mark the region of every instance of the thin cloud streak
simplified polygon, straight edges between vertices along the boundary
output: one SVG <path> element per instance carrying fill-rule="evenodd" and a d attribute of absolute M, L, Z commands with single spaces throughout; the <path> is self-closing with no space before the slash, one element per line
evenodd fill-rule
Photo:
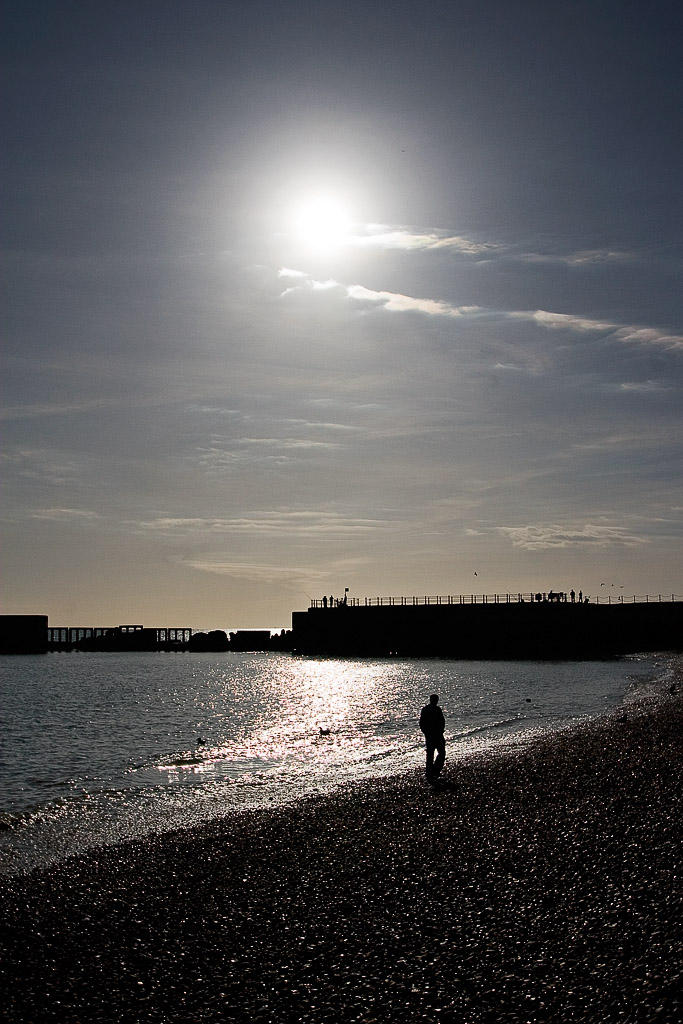
<path fill-rule="evenodd" d="M 360 532 L 365 533 L 387 528 L 393 524 L 379 519 L 348 517 L 332 512 L 318 512 L 291 510 L 275 510 L 271 511 L 257 511 L 245 516 L 232 518 L 182 517 L 162 516 L 132 524 L 142 532 L 152 532 L 168 536 L 179 535 L 201 535 L 241 533 L 253 533 L 261 535 L 351 535 Z"/>
<path fill-rule="evenodd" d="M 432 316 L 458 319 L 467 318 L 526 321 L 547 330 L 564 330 L 580 334 L 592 333 L 608 335 L 618 341 L 647 347 L 655 346 L 674 351 L 683 351 L 683 336 L 657 328 L 641 325 L 628 325 L 572 314 L 561 313 L 547 310 L 496 310 L 474 305 L 454 305 L 446 301 L 417 297 L 391 291 L 370 289 L 360 284 L 346 285 L 330 280 L 321 283 L 308 276 L 301 284 L 294 285 L 282 293 L 281 297 L 303 290 L 340 290 L 354 301 L 372 304 L 392 312 L 402 313 L 411 312 Z"/>
<path fill-rule="evenodd" d="M 31 518 L 39 520 L 46 520 L 54 522 L 71 522 L 82 523 L 85 521 L 99 519 L 99 513 L 91 510 L 75 508 L 45 508 L 34 510 L 31 514 Z"/>
<path fill-rule="evenodd" d="M 265 564 L 232 562 L 217 556 L 215 558 L 209 557 L 182 559 L 181 565 L 202 572 L 226 576 L 245 581 L 261 584 L 292 586 L 300 587 L 324 583 L 331 576 L 330 572 L 312 569 Z"/>
<path fill-rule="evenodd" d="M 375 291 L 360 285 L 346 286 L 346 293 L 350 298 L 361 302 L 365 301 L 379 304 L 389 311 L 394 312 L 414 312 L 423 313 L 430 316 L 441 316 L 455 318 L 471 315 L 481 311 L 479 306 L 455 306 L 440 300 L 425 299 L 387 291 Z"/>
<path fill-rule="evenodd" d="M 5 421 L 67 415 L 78 413 L 115 408 L 122 404 L 119 399 L 94 399 L 80 402 L 54 403 L 38 403 L 10 406 L 0 410 L 0 420 Z"/>
<path fill-rule="evenodd" d="M 447 252 L 477 258 L 500 258 L 528 263 L 557 264 L 573 267 L 595 266 L 613 263 L 624 263 L 636 258 L 634 253 L 613 249 L 595 249 L 564 253 L 551 253 L 528 251 L 519 252 L 516 246 L 492 241 L 480 241 L 460 235 L 437 230 L 417 230 L 405 227 L 376 224 L 367 224 L 364 234 L 351 235 L 346 241 L 350 246 L 360 248 L 373 248 L 411 252 Z M 299 276 L 291 272 L 289 276 Z"/>
<path fill-rule="evenodd" d="M 542 524 L 513 527 L 496 527 L 497 532 L 507 537 L 514 546 L 529 550 L 562 549 L 573 547 L 607 547 L 612 546 L 633 547 L 649 543 L 649 538 L 635 535 L 623 527 L 587 523 L 581 527 L 568 527 L 557 524 Z"/>
<path fill-rule="evenodd" d="M 353 235 L 348 240 L 350 245 L 362 248 L 371 248 L 394 249 L 407 251 L 446 250 L 472 256 L 480 256 L 504 251 L 505 247 L 496 243 L 479 242 L 457 235 L 448 235 L 437 232 L 414 232 L 408 229 L 369 224 L 367 228 L 367 234 Z"/>

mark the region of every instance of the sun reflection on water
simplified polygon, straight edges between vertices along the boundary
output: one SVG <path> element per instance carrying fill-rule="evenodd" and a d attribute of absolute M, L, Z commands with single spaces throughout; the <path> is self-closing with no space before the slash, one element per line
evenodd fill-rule
<path fill-rule="evenodd" d="M 379 753 L 374 747 L 387 747 L 386 722 L 396 704 L 397 683 L 400 691 L 404 681 L 395 664 L 284 659 L 278 663 L 271 661 L 259 680 L 258 702 L 253 701 L 253 670 L 245 679 L 232 665 L 219 684 L 220 696 L 209 701 L 215 721 L 224 717 L 218 712 L 221 698 L 229 712 L 225 719 L 226 733 L 217 743 L 182 752 L 156 767 L 168 774 L 169 781 L 180 781 L 181 774 L 216 774 L 222 776 L 259 774 L 287 767 L 312 770 Z"/>

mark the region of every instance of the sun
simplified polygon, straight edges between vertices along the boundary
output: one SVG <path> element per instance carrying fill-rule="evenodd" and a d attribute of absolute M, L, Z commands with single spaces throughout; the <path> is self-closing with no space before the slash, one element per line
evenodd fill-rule
<path fill-rule="evenodd" d="M 340 246 L 350 237 L 352 224 L 349 211 L 343 198 L 328 194 L 320 194 L 304 198 L 294 205 L 291 216 L 292 233 L 298 241 L 311 248 L 318 249 L 330 249 Z"/>

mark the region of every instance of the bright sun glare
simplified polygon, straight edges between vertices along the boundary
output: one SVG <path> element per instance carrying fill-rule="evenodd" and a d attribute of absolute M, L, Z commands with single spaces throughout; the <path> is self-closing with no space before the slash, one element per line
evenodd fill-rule
<path fill-rule="evenodd" d="M 319 195 L 302 200 L 293 210 L 291 220 L 293 231 L 298 240 L 312 248 L 329 248 L 340 245 L 349 237 L 351 230 L 351 220 L 345 204 L 341 199 L 328 195 Z"/>

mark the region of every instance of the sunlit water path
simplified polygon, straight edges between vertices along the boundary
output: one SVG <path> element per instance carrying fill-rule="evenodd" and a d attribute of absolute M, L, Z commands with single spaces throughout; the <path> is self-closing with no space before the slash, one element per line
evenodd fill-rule
<path fill-rule="evenodd" d="M 210 819 L 233 809 L 277 804 L 356 780 L 393 774 L 422 764 L 422 741 L 416 719 L 430 692 L 439 692 L 446 717 L 449 762 L 467 753 L 522 742 L 543 731 L 613 709 L 664 668 L 649 655 L 615 661 L 567 663 L 312 659 L 270 655 L 68 654 L 0 659 L 0 872 L 22 871 L 95 845 Z"/>

